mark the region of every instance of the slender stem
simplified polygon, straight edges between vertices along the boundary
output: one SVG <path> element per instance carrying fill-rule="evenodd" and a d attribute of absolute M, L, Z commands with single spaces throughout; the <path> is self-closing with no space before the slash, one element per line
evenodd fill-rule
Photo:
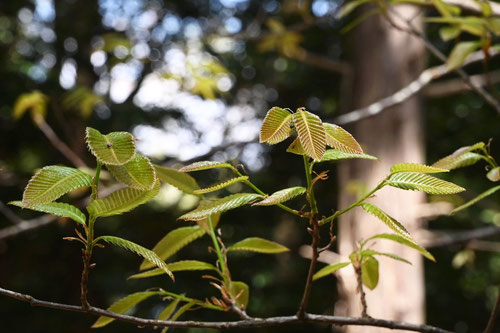
<path fill-rule="evenodd" d="M 305 155 L 303 155 L 304 164 L 306 177 L 307 185 L 307 192 L 309 197 L 309 201 L 311 206 L 311 214 L 315 216 L 318 212 L 317 206 L 314 194 L 312 180 L 312 167 L 309 162 L 309 157 Z"/>
<path fill-rule="evenodd" d="M 484 154 L 483 158 L 494 168 L 498 166 L 494 160 L 491 157 L 487 150 L 483 147 L 482 146 L 481 150 Z"/>
<path fill-rule="evenodd" d="M 316 220 L 314 218 L 310 218 L 313 226 L 312 235 L 312 244 L 311 242 L 312 253 L 311 260 L 304 290 L 303 296 L 297 312 L 297 318 L 304 318 L 305 313 L 307 306 L 312 285 L 312 280 L 314 273 L 317 260 L 319 256 L 318 246 L 319 244 L 319 227 Z"/>
<path fill-rule="evenodd" d="M 498 314 L 500 311 L 500 285 L 498 288 L 498 293 L 496 301 L 491 313 L 487 326 L 484 331 L 483 333 L 492 333 L 493 331 L 494 324 L 498 315 Z"/>
<path fill-rule="evenodd" d="M 356 274 L 357 282 L 357 286 L 360 294 L 360 298 L 362 307 L 362 312 L 361 314 L 362 318 L 367 318 L 370 316 L 367 314 L 367 310 L 366 295 L 363 288 L 362 277 L 361 264 L 360 266 L 359 260 L 354 267 L 355 272 Z"/>
<path fill-rule="evenodd" d="M 102 163 L 98 161 L 97 164 L 95 176 L 93 178 L 92 184 L 91 186 L 92 190 L 91 197 L 91 201 L 92 201 L 98 198 L 98 186 L 101 168 L 102 168 Z"/>
<path fill-rule="evenodd" d="M 181 295 L 166 291 L 162 290 L 161 289 L 161 294 L 169 296 L 180 300 L 186 302 L 191 302 L 199 306 L 209 309 L 221 311 L 225 311 L 223 310 L 225 309 L 219 306 L 208 303 L 195 299 Z"/>
<path fill-rule="evenodd" d="M 208 221 L 210 232 L 210 236 L 212 240 L 218 259 L 221 269 L 222 273 L 222 277 L 224 281 L 224 283 L 229 289 L 230 281 L 229 272 L 223 255 L 221 250 L 213 227 L 211 215 L 208 216 Z"/>

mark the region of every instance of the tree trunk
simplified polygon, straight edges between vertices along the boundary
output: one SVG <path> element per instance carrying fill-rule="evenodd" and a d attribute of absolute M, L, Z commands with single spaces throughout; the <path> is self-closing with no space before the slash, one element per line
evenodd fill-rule
<path fill-rule="evenodd" d="M 351 104 L 353 108 L 363 107 L 393 93 L 416 78 L 424 68 L 425 51 L 422 44 L 419 40 L 393 28 L 380 14 L 364 21 L 351 35 L 353 42 L 353 100 Z M 346 187 L 349 182 L 356 181 L 365 185 L 369 191 L 388 175 L 390 167 L 399 162 L 423 163 L 424 159 L 420 98 L 414 97 L 405 102 L 378 115 L 358 122 L 349 129 L 367 153 L 377 156 L 379 161 L 355 160 L 339 165 L 339 178 L 342 191 L 339 207 L 346 207 L 357 198 L 346 192 Z M 400 246 L 388 240 L 379 240 L 373 248 L 380 251 L 398 254 L 412 262 L 412 266 L 386 258 L 380 258 L 380 278 L 378 286 L 372 291 L 364 287 L 367 295 L 368 313 L 371 317 L 420 323 L 425 320 L 424 304 L 425 300 L 422 257 L 414 250 Z M 420 193 L 389 188 L 384 188 L 368 201 L 382 209 L 406 226 L 413 235 L 418 227 L 417 207 L 424 201 L 424 196 Z M 386 225 L 357 207 L 339 220 L 339 253 L 346 257 L 356 248 L 359 241 L 375 234 L 392 232 Z M 360 296 L 356 292 L 356 279 L 353 271 L 341 270 L 339 280 L 341 294 L 344 298 L 336 304 L 336 313 L 352 316 L 360 316 L 361 312 Z M 397 6 L 396 10 L 405 17 L 410 18 L 416 15 L 416 8 L 408 6 Z M 367 332 L 363 327 L 349 327 L 348 332 Z M 379 332 L 375 328 L 369 332 Z"/>

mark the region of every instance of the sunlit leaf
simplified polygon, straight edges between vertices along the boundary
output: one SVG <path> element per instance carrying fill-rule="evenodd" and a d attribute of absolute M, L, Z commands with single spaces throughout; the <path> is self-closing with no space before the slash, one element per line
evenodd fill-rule
<path fill-rule="evenodd" d="M 466 208 L 467 208 L 481 200 L 491 195 L 497 191 L 500 190 L 500 185 L 494 187 L 489 189 L 466 203 L 454 209 L 451 213 L 452 214 L 456 213 Z"/>
<path fill-rule="evenodd" d="M 182 191 L 189 194 L 193 194 L 195 190 L 199 189 L 199 185 L 197 183 L 195 179 L 188 174 L 172 169 L 156 165 L 154 165 L 156 172 L 157 177 L 163 182 L 173 186 Z"/>
<path fill-rule="evenodd" d="M 393 174 L 403 172 L 410 172 L 431 173 L 436 173 L 447 172 L 450 170 L 425 165 L 410 163 L 399 163 L 390 168 L 392 169 L 389 171 Z"/>
<path fill-rule="evenodd" d="M 379 277 L 379 264 L 378 260 L 373 257 L 369 256 L 361 262 L 361 275 L 363 284 L 372 290 L 378 285 Z"/>
<path fill-rule="evenodd" d="M 62 217 L 66 217 L 71 219 L 78 223 L 85 225 L 86 221 L 85 215 L 76 207 L 72 205 L 66 203 L 54 202 L 27 207 L 25 207 L 21 201 L 13 201 L 8 203 L 22 208 L 26 208 L 37 211 L 47 213 L 58 216 Z"/>
<path fill-rule="evenodd" d="M 295 154 L 300 155 L 304 155 L 306 154 L 303 147 L 302 146 L 298 137 L 294 139 L 294 140 L 289 146 L 286 151 Z"/>
<path fill-rule="evenodd" d="M 149 261 L 157 267 L 163 270 L 167 274 L 169 275 L 172 280 L 174 280 L 174 277 L 172 273 L 169 269 L 167 265 L 156 253 L 137 244 L 127 240 L 118 237 L 110 236 L 99 236 L 95 241 L 101 240 L 114 245 L 119 246 L 137 254 L 138 255 Z"/>
<path fill-rule="evenodd" d="M 237 297 L 236 302 L 238 306 L 242 309 L 244 309 L 247 307 L 249 299 L 249 288 L 247 284 L 243 282 L 237 281 L 232 281 L 229 290 L 230 295 L 234 298 Z"/>
<path fill-rule="evenodd" d="M 411 236 L 405 227 L 399 222 L 390 216 L 382 210 L 376 206 L 368 203 L 364 203 L 360 205 L 365 211 L 373 215 L 383 222 L 391 229 L 404 238 L 413 243 L 416 243 Z"/>
<path fill-rule="evenodd" d="M 260 238 L 256 237 L 251 237 L 238 242 L 227 248 L 228 251 L 249 251 L 253 252 L 270 254 L 273 253 L 279 253 L 289 251 L 289 249 L 282 245 L 275 242 Z"/>
<path fill-rule="evenodd" d="M 465 191 L 465 189 L 457 185 L 437 178 L 426 174 L 409 172 L 402 172 L 400 173 L 392 174 L 387 181 L 387 184 L 391 186 L 406 190 L 413 190 L 422 191 L 431 194 L 453 194 Z"/>
<path fill-rule="evenodd" d="M 304 187 L 298 186 L 294 187 L 288 188 L 275 192 L 261 201 L 254 203 L 253 206 L 266 206 L 275 205 L 289 200 L 295 197 L 303 194 L 306 190 Z"/>
<path fill-rule="evenodd" d="M 188 220 L 199 220 L 213 214 L 220 213 L 245 205 L 257 199 L 262 198 L 262 195 L 251 193 L 238 193 L 213 201 L 206 203 L 202 203 L 198 208 L 179 217 L 179 219 Z"/>
<path fill-rule="evenodd" d="M 136 156 L 124 165 L 107 165 L 108 169 L 118 181 L 132 188 L 143 190 L 150 190 L 154 186 L 156 179 L 156 173 L 149 159 L 137 153 Z"/>
<path fill-rule="evenodd" d="M 326 150 L 326 134 L 321 119 L 315 115 L 302 109 L 298 109 L 296 113 L 293 114 L 293 119 L 295 127 L 297 131 L 299 140 L 307 155 L 316 160 L 321 160 Z"/>
<path fill-rule="evenodd" d="M 239 182 L 242 182 L 248 180 L 248 176 L 243 176 L 239 177 L 233 178 L 232 179 L 216 184 L 207 188 L 199 189 L 194 191 L 193 193 L 198 195 L 212 192 L 217 191 L 224 188 Z"/>
<path fill-rule="evenodd" d="M 122 165 L 130 161 L 135 155 L 136 150 L 133 136 L 127 132 L 112 132 L 106 135 L 101 134 L 98 130 L 88 127 L 86 128 L 86 141 L 90 151 L 99 161 L 107 165 Z"/>
<path fill-rule="evenodd" d="M 487 177 L 490 181 L 495 182 L 499 181 L 500 179 L 500 167 L 496 167 L 492 169 L 487 173 Z"/>
<path fill-rule="evenodd" d="M 332 274 L 338 270 L 347 266 L 350 265 L 350 262 L 344 262 L 342 263 L 338 263 L 329 265 L 317 271 L 313 276 L 313 281 L 317 280 L 321 278 L 329 275 Z"/>
<path fill-rule="evenodd" d="M 223 162 L 209 161 L 198 161 L 200 162 L 195 162 L 187 166 L 185 166 L 178 171 L 183 172 L 189 172 L 205 170 L 216 168 L 228 168 L 232 169 L 233 168 L 231 164 Z"/>
<path fill-rule="evenodd" d="M 378 160 L 378 158 L 371 155 L 366 154 L 362 153 L 348 153 L 341 151 L 337 149 L 328 149 L 323 156 L 322 160 L 319 162 L 333 161 L 345 159 L 349 159 L 358 158 L 363 159 Z"/>
<path fill-rule="evenodd" d="M 277 107 L 272 107 L 268 112 L 263 122 L 260 132 L 260 141 L 261 143 L 265 142 L 271 144 L 275 144 L 280 142 L 284 140 L 289 137 L 292 132 L 291 128 L 292 120 L 292 115 L 288 110 Z"/>
<path fill-rule="evenodd" d="M 362 148 L 352 135 L 341 127 L 334 124 L 327 123 L 323 123 L 325 129 L 326 139 L 326 144 L 331 147 L 346 153 L 362 154 L 363 152 Z"/>
<path fill-rule="evenodd" d="M 14 105 L 13 110 L 13 116 L 14 120 L 18 120 L 28 111 L 30 111 L 32 117 L 35 121 L 37 116 L 45 118 L 46 114 L 47 104 L 49 97 L 39 91 L 35 90 L 29 93 L 21 94 L 17 99 Z"/>
<path fill-rule="evenodd" d="M 189 271 L 210 270 L 217 270 L 217 268 L 211 264 L 205 262 L 194 260 L 185 260 L 167 264 L 168 269 L 172 272 L 181 271 Z M 165 274 L 165 271 L 159 268 L 156 268 L 151 270 L 146 271 L 130 276 L 129 279 L 135 279 L 151 277 Z"/>
<path fill-rule="evenodd" d="M 434 167 L 446 168 L 450 170 L 465 167 L 470 166 L 476 163 L 482 159 L 482 157 L 480 154 L 472 152 L 466 152 L 455 156 L 451 155 L 444 158 L 433 164 Z"/>
<path fill-rule="evenodd" d="M 439 32 L 440 36 L 443 41 L 448 41 L 457 38 L 460 34 L 462 30 L 461 29 L 459 25 L 456 25 L 452 26 L 447 26 L 440 28 Z"/>
<path fill-rule="evenodd" d="M 87 207 L 89 214 L 95 217 L 104 217 L 122 214 L 122 213 L 127 212 L 147 202 L 152 199 L 158 194 L 160 187 L 160 182 L 156 180 L 155 184 L 151 190 L 143 191 L 130 188 L 121 189 L 114 192 L 105 198 L 93 200 Z"/>
<path fill-rule="evenodd" d="M 114 313 L 123 314 L 141 302 L 152 296 L 160 294 L 160 292 L 154 291 L 144 291 L 131 294 L 113 303 L 107 310 Z M 92 326 L 92 328 L 97 328 L 104 327 L 116 319 L 104 316 L 100 316 L 96 322 Z"/>
<path fill-rule="evenodd" d="M 397 255 L 390 253 L 384 253 L 372 250 L 364 250 L 360 253 L 362 257 L 365 256 L 371 256 L 378 255 L 388 257 L 392 259 L 400 261 L 411 265 L 411 262 Z"/>
<path fill-rule="evenodd" d="M 472 42 L 466 41 L 468 42 L 461 42 L 456 45 L 452 50 L 450 55 L 447 61 L 447 65 L 449 69 L 454 69 L 460 67 L 469 55 L 475 51 L 481 46 L 481 42 Z"/>
<path fill-rule="evenodd" d="M 417 244 L 414 243 L 399 235 L 395 234 L 378 234 L 374 236 L 373 236 L 366 240 L 366 242 L 370 240 L 377 239 L 385 239 L 394 241 L 406 246 L 414 249 L 421 253 L 424 256 L 430 260 L 435 262 L 436 261 L 434 257 L 426 250 L 422 247 Z"/>
<path fill-rule="evenodd" d="M 92 177 L 77 169 L 61 166 L 46 166 L 37 172 L 30 180 L 24 192 L 22 202 L 25 207 L 30 207 L 51 202 L 57 199 L 67 193 L 78 188 L 91 186 L 92 182 Z"/>

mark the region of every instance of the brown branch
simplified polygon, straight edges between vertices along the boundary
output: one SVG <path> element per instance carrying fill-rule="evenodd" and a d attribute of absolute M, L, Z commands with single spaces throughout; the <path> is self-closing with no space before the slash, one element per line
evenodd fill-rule
<path fill-rule="evenodd" d="M 423 242 L 423 247 L 430 248 L 443 247 L 457 244 L 461 244 L 466 243 L 472 240 L 484 238 L 500 234 L 500 226 L 489 226 L 481 228 L 463 232 L 458 232 L 441 236 L 434 240 Z"/>
<path fill-rule="evenodd" d="M 21 219 L 11 210 L 2 202 L 0 200 L 0 212 L 8 219 L 12 222 L 12 223 L 17 224 L 22 222 L 22 219 Z"/>
<path fill-rule="evenodd" d="M 472 89 L 464 83 L 462 79 L 451 79 L 446 81 L 440 82 L 436 82 L 428 85 L 423 91 L 426 97 L 433 98 L 439 98 L 460 93 L 465 91 L 469 91 Z M 479 74 L 470 76 L 472 82 L 480 86 L 485 86 L 489 85 L 489 83 L 493 84 L 500 83 L 500 70 L 496 70 L 487 74 Z"/>
<path fill-rule="evenodd" d="M 7 296 L 22 301 L 27 302 L 34 306 L 50 308 L 67 311 L 86 313 L 93 315 L 106 316 L 121 321 L 131 323 L 138 326 L 166 327 L 179 328 L 203 328 L 224 329 L 247 328 L 255 328 L 286 325 L 303 323 L 316 324 L 323 324 L 345 326 L 359 326 L 382 327 L 392 329 L 400 329 L 410 331 L 428 333 L 452 333 L 449 331 L 428 325 L 423 325 L 369 318 L 362 318 L 320 315 L 305 313 L 301 319 L 295 315 L 291 316 L 274 317 L 262 319 L 260 318 L 253 318 L 245 320 L 225 322 L 176 321 L 166 321 L 147 319 L 115 313 L 99 308 L 90 306 L 87 312 L 80 306 L 49 302 L 37 299 L 29 295 L 19 293 L 9 290 L 0 287 L 0 295 Z"/>
<path fill-rule="evenodd" d="M 310 292 L 312 287 L 312 281 L 315 270 L 316 265 L 319 254 L 318 247 L 320 238 L 319 233 L 319 226 L 317 221 L 315 217 L 311 213 L 310 223 L 313 228 L 312 230 L 308 229 L 310 231 L 312 238 L 312 245 L 311 243 L 312 253 L 311 260 L 302 299 L 297 312 L 297 317 L 302 319 L 304 317 L 307 306 L 309 299 Z"/>
<path fill-rule="evenodd" d="M 370 317 L 369 316 L 367 312 L 367 308 L 366 295 L 363 287 L 362 276 L 361 266 L 359 262 L 355 265 L 354 270 L 356 274 L 357 284 L 357 289 L 360 294 L 360 298 L 362 309 L 361 316 L 364 318 Z"/>
<path fill-rule="evenodd" d="M 13 226 L 4 228 L 0 230 L 0 240 L 12 237 L 24 232 L 38 228 L 56 221 L 57 217 L 52 215 L 44 215 L 37 218 L 29 220 L 25 220 Z"/>
<path fill-rule="evenodd" d="M 81 291 L 81 300 L 82 310 L 87 311 L 89 311 L 88 310 L 90 306 L 87 300 L 88 286 L 88 279 L 90 267 L 91 252 L 84 250 L 86 249 L 82 249 L 83 270 L 82 271 L 80 287 Z"/>
<path fill-rule="evenodd" d="M 289 58 L 296 60 L 308 65 L 343 75 L 351 75 L 351 70 L 349 64 L 345 62 L 339 61 L 335 61 L 325 56 L 318 54 L 310 52 L 302 48 L 301 48 L 296 52 L 291 52 L 285 55 Z"/>
<path fill-rule="evenodd" d="M 491 313 L 488 323 L 483 333 L 492 333 L 493 331 L 493 327 L 494 325 L 499 312 L 500 312 L 500 285 L 498 288 L 498 293 L 496 301 Z"/>

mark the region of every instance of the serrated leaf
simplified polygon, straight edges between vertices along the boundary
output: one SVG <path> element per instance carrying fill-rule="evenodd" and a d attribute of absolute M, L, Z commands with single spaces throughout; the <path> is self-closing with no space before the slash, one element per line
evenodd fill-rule
<path fill-rule="evenodd" d="M 172 263 L 166 265 L 171 272 L 182 271 L 187 271 L 210 270 L 217 270 L 217 268 L 211 264 L 205 262 L 194 260 L 185 260 L 176 262 Z M 129 277 L 129 279 L 135 279 L 151 277 L 166 274 L 163 270 L 159 268 L 154 269 L 150 270 L 136 274 Z"/>
<path fill-rule="evenodd" d="M 365 211 L 373 215 L 383 222 L 391 229 L 401 236 L 405 238 L 412 243 L 416 243 L 403 225 L 376 206 L 368 203 L 364 203 L 360 205 Z"/>
<path fill-rule="evenodd" d="M 446 168 L 446 167 L 450 170 L 470 166 L 476 163 L 482 159 L 482 155 L 472 152 L 468 152 L 452 157 L 453 155 L 444 158 L 433 164 L 433 166 L 438 167 Z"/>
<path fill-rule="evenodd" d="M 301 144 L 299 139 L 298 137 L 294 139 L 294 140 L 289 146 L 286 151 L 287 152 L 299 155 L 304 155 L 306 154 L 304 149 Z"/>
<path fill-rule="evenodd" d="M 323 156 L 322 160 L 319 162 L 334 161 L 338 160 L 347 159 L 358 158 L 363 159 L 378 160 L 378 158 L 374 156 L 362 153 L 348 153 L 341 151 L 337 149 L 328 149 Z"/>
<path fill-rule="evenodd" d="M 183 227 L 175 229 L 171 231 L 156 244 L 152 250 L 154 252 L 163 260 L 166 260 L 176 253 L 181 249 L 190 243 L 197 239 L 201 237 L 205 234 L 205 230 L 197 226 L 190 226 L 188 227 Z M 139 269 L 144 270 L 153 267 L 151 263 L 147 261 L 143 261 Z"/>
<path fill-rule="evenodd" d="M 189 172 L 205 170 L 217 168 L 228 168 L 232 169 L 233 168 L 231 164 L 225 162 L 207 161 L 198 161 L 200 162 L 195 162 L 189 165 L 185 166 L 178 170 L 181 172 Z"/>
<path fill-rule="evenodd" d="M 261 201 L 256 202 L 251 206 L 268 206 L 275 205 L 280 203 L 285 202 L 293 198 L 303 194 L 307 190 L 303 187 L 300 186 L 288 188 L 275 192 Z"/>
<path fill-rule="evenodd" d="M 268 112 L 263 122 L 260 132 L 260 143 L 276 144 L 284 140 L 290 136 L 292 132 L 291 126 L 292 122 L 292 114 L 288 111 L 284 109 L 277 107 L 272 107 Z"/>
<path fill-rule="evenodd" d="M 378 285 L 379 277 L 379 264 L 378 260 L 373 257 L 369 256 L 361 262 L 361 275 L 363 284 L 372 290 Z"/>
<path fill-rule="evenodd" d="M 154 186 L 156 179 L 156 173 L 149 159 L 142 155 L 137 154 L 131 160 L 123 165 L 108 165 L 107 167 L 116 180 L 132 188 L 143 190 L 150 190 Z"/>
<path fill-rule="evenodd" d="M 213 214 L 220 213 L 245 205 L 257 199 L 262 198 L 262 195 L 258 194 L 250 193 L 238 193 L 213 201 L 207 203 L 203 203 L 199 205 L 196 209 L 181 216 L 179 219 L 188 220 L 199 220 Z"/>
<path fill-rule="evenodd" d="M 24 192 L 22 202 L 25 207 L 30 207 L 51 202 L 57 199 L 67 193 L 78 188 L 91 186 L 92 182 L 92 177 L 77 169 L 61 166 L 46 166 L 37 172 L 30 180 Z"/>
<path fill-rule="evenodd" d="M 113 303 L 107 310 L 114 313 L 123 314 L 141 302 L 152 296 L 159 294 L 161 292 L 151 291 L 144 291 L 131 294 Z M 92 328 L 97 328 L 104 327 L 116 319 L 104 316 L 100 316 L 96 322 L 92 326 Z"/>
<path fill-rule="evenodd" d="M 496 167 L 492 169 L 487 173 L 487 177 L 490 181 L 495 182 L 499 181 L 500 179 L 500 167 Z"/>
<path fill-rule="evenodd" d="M 436 261 L 434 257 L 426 250 L 422 247 L 417 244 L 414 243 L 399 235 L 395 234 L 378 234 L 374 236 L 373 236 L 366 240 L 367 241 L 375 239 L 385 239 L 394 241 L 406 246 L 414 249 L 421 253 L 424 256 L 430 260 L 435 262 Z"/>
<path fill-rule="evenodd" d="M 85 225 L 86 223 L 86 218 L 84 214 L 76 207 L 72 205 L 66 203 L 54 202 L 27 207 L 23 205 L 22 201 L 13 201 L 8 203 L 22 208 L 26 208 L 37 211 L 47 213 L 61 217 L 66 217 L 71 219 L 78 223 Z"/>
<path fill-rule="evenodd" d="M 169 303 L 169 305 L 164 308 L 160 313 L 157 318 L 159 320 L 168 320 L 174 312 L 176 309 L 180 301 L 180 298 L 176 298 L 176 299 Z"/>
<path fill-rule="evenodd" d="M 481 47 L 481 43 L 475 41 L 471 42 L 467 41 L 468 42 L 461 42 L 455 45 L 455 46 L 452 50 L 450 55 L 447 61 L 447 65 L 449 69 L 454 69 L 459 68 L 468 56 L 479 48 Z"/>
<path fill-rule="evenodd" d="M 122 214 L 122 213 L 127 212 L 147 202 L 152 199 L 158 194 L 160 187 L 160 183 L 157 179 L 151 190 L 143 191 L 131 188 L 127 188 L 115 191 L 105 198 L 93 200 L 87 207 L 89 214 L 95 217 L 104 217 Z"/>
<path fill-rule="evenodd" d="M 247 238 L 241 241 L 234 244 L 226 249 L 229 251 L 249 251 L 253 252 L 270 254 L 273 253 L 279 253 L 289 251 L 289 249 L 282 245 L 275 242 L 264 239 L 257 237 L 250 237 L 252 238 Z"/>
<path fill-rule="evenodd" d="M 154 165 L 157 177 L 163 182 L 164 182 L 175 187 L 181 191 L 189 194 L 193 194 L 195 190 L 200 188 L 198 184 L 195 179 L 188 174 L 172 169 L 156 165 Z"/>
<path fill-rule="evenodd" d="M 391 186 L 406 190 L 413 190 L 422 191 L 431 194 L 453 194 L 465 191 L 465 189 L 457 185 L 426 174 L 409 172 L 402 172 L 400 173 L 392 174 L 387 181 L 387 184 Z"/>
<path fill-rule="evenodd" d="M 232 298 L 238 297 L 236 300 L 237 305 L 243 310 L 247 307 L 249 299 L 249 288 L 247 284 L 243 282 L 239 281 L 232 281 L 229 290 L 229 292 Z"/>
<path fill-rule="evenodd" d="M 361 147 L 351 134 L 341 127 L 337 125 L 328 123 L 323 123 L 325 129 L 326 139 L 326 144 L 331 147 L 347 153 L 362 154 L 363 152 Z"/>
<path fill-rule="evenodd" d="M 430 173 L 434 173 L 449 172 L 449 170 L 425 165 L 410 163 L 399 163 L 390 168 L 390 172 L 393 174 L 403 172 L 411 172 Z"/>
<path fill-rule="evenodd" d="M 86 128 L 86 141 L 90 151 L 101 163 L 108 165 L 122 165 L 130 161 L 135 155 L 136 150 L 133 136 L 127 132 L 112 132 L 106 135 L 101 134 L 98 130 L 88 127 Z"/>
<path fill-rule="evenodd" d="M 126 249 L 137 254 L 138 255 L 149 261 L 157 267 L 163 270 L 167 274 L 169 275 L 172 280 L 174 280 L 174 277 L 172 273 L 169 269 L 167 265 L 156 253 L 137 244 L 127 240 L 118 237 L 110 236 L 100 236 L 94 241 L 102 240 L 106 242 Z"/>
<path fill-rule="evenodd" d="M 411 262 L 395 254 L 389 253 L 384 253 L 372 250 L 364 250 L 362 251 L 361 252 L 361 257 L 365 256 L 369 256 L 378 255 L 385 256 L 393 259 L 396 260 L 412 265 Z"/>
<path fill-rule="evenodd" d="M 207 188 L 199 189 L 194 191 L 194 194 L 203 194 L 212 192 L 217 191 L 224 188 L 239 182 L 243 182 L 247 180 L 248 180 L 249 176 L 242 176 L 240 177 L 232 178 L 232 179 L 216 184 Z"/>
<path fill-rule="evenodd" d="M 497 191 L 500 190 L 500 185 L 494 187 L 489 189 L 466 203 L 454 209 L 450 214 L 454 214 L 464 209 L 469 207 L 474 204 L 488 196 L 491 195 Z"/>
<path fill-rule="evenodd" d="M 326 134 L 321 119 L 315 115 L 302 109 L 298 109 L 296 113 L 293 114 L 293 119 L 295 127 L 296 128 L 301 145 L 308 156 L 318 161 L 322 159 L 326 149 Z"/>
<path fill-rule="evenodd" d="M 344 263 L 340 263 L 332 264 L 322 268 L 313 275 L 313 281 L 317 280 L 321 278 L 329 275 L 332 274 L 338 270 L 347 266 L 350 265 L 350 262 L 342 262 Z"/>

